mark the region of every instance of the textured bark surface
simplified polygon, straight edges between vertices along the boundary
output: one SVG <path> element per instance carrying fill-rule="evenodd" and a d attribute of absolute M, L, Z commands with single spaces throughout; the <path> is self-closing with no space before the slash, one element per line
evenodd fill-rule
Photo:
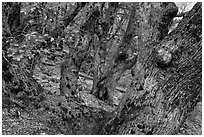
<path fill-rule="evenodd" d="M 109 53 L 106 59 L 107 63 L 107 67 L 102 77 L 98 83 L 99 92 L 103 94 L 107 93 L 109 100 L 114 102 L 113 96 L 115 88 L 116 88 L 117 82 L 124 73 L 127 70 L 131 68 L 135 65 L 138 60 L 145 66 L 146 65 L 146 60 L 148 60 L 149 54 L 154 46 L 149 43 L 154 43 L 159 41 L 164 38 L 167 34 L 173 18 L 178 13 L 178 9 L 174 3 L 132 3 L 128 22 L 127 27 L 124 34 L 120 44 L 110 45 L 110 49 Z M 134 37 L 137 45 L 130 45 Z M 137 70 L 133 73 L 138 73 Z M 144 72 L 143 76 L 146 75 Z M 125 54 L 122 56 L 120 55 Z"/>
<path fill-rule="evenodd" d="M 132 53 L 132 49 L 130 47 L 130 41 L 133 39 L 134 35 L 135 26 L 134 24 L 135 22 L 136 10 L 138 6 L 138 3 L 135 3 L 131 5 L 131 7 L 128 24 L 127 23 L 127 28 L 120 43 L 118 44 L 109 45 L 107 42 L 107 44 L 109 48 L 108 54 L 105 61 L 106 62 L 106 66 L 105 71 L 101 76 L 101 78 L 97 84 L 98 86 L 98 91 L 102 96 L 105 100 L 109 100 L 109 102 L 113 103 L 114 101 L 113 97 L 114 95 L 114 91 L 116 88 L 117 82 L 120 78 L 124 71 L 132 67 L 136 60 L 136 56 L 132 57 L 133 58 L 129 60 L 125 60 L 130 56 L 132 56 L 133 55 L 128 55 L 127 51 L 130 50 L 131 50 Z"/>
<path fill-rule="evenodd" d="M 77 3 L 76 7 L 72 13 L 70 15 L 70 13 L 66 11 L 66 14 L 64 18 L 64 26 L 66 27 L 70 24 L 71 20 L 72 22 L 74 18 L 79 12 L 86 4 L 86 2 L 80 2 L 82 3 Z"/>
<path fill-rule="evenodd" d="M 78 71 L 74 63 L 72 58 L 70 58 L 66 60 L 62 63 L 61 64 L 60 69 L 61 67 L 61 72 L 60 85 L 60 89 L 61 95 L 66 95 L 70 97 L 74 95 L 76 93 L 77 85 L 78 75 L 77 77 Z"/>
<path fill-rule="evenodd" d="M 45 121 L 51 122 L 47 125 L 53 125 L 60 132 L 64 134 L 126 134 L 149 135 L 158 134 L 202 134 L 201 111 L 202 63 L 202 47 L 201 43 L 202 39 L 202 3 L 197 3 L 192 10 L 186 14 L 178 27 L 169 34 L 168 31 L 174 17 L 176 16 L 178 9 L 174 3 L 149 3 L 143 2 L 141 3 L 77 3 L 72 13 L 68 13 L 64 18 L 64 27 L 69 26 L 83 7 L 89 12 L 85 21 L 80 27 L 80 31 L 75 38 L 74 44 L 70 46 L 69 56 L 62 62 L 60 67 L 61 71 L 60 88 L 61 96 L 46 94 L 46 99 L 43 105 L 40 106 L 46 109 L 35 110 L 41 112 L 35 115 L 45 116 Z M 39 103 L 43 98 L 44 89 L 40 85 L 32 76 L 32 71 L 35 67 L 35 59 L 28 71 L 22 66 L 23 62 L 18 62 L 11 59 L 7 56 L 7 49 L 10 45 L 3 41 L 3 54 L 2 58 L 3 80 L 2 84 L 3 90 L 3 107 L 11 106 L 11 102 L 24 109 L 31 108 L 33 102 Z M 123 30 L 118 37 L 122 38 L 120 42 L 108 41 L 109 37 L 109 32 L 117 23 L 119 29 Z M 18 24 L 19 20 L 15 19 L 8 25 L 15 35 L 19 34 L 25 24 Z M 119 93 L 120 97 L 114 95 L 116 89 L 118 89 L 119 83 L 123 74 L 128 84 L 123 93 Z M 87 68 L 94 69 L 92 75 L 81 73 L 82 67 L 87 67 L 83 63 L 88 60 L 88 52 L 91 52 L 89 56 L 93 66 Z M 117 22 L 115 16 L 119 13 L 116 9 L 125 8 L 124 19 L 126 23 Z M 102 101 L 90 94 L 91 85 L 93 90 L 92 93 L 101 99 L 105 98 L 116 102 L 115 105 L 109 104 L 105 101 Z M 86 86 L 89 88 L 83 88 L 80 84 L 79 77 L 84 77 L 90 80 Z M 50 32 L 54 38 L 63 31 L 55 31 Z M 21 14 L 12 11 L 12 16 Z M 16 11 L 21 6 L 16 3 Z M 132 78 L 129 74 L 132 68 Z M 25 36 L 22 35 L 17 37 L 19 39 Z M 16 26 L 18 31 L 14 31 Z M 19 124 L 14 123 L 16 127 Z"/>
<path fill-rule="evenodd" d="M 202 3 L 197 3 L 193 8 L 183 19 L 182 23 L 179 24 L 177 28 L 166 37 L 159 43 L 154 46 L 154 49 L 148 51 L 148 55 L 145 50 L 143 54 L 149 56 L 143 68 L 146 71 L 144 81 L 144 90 L 136 91 L 130 89 L 129 93 L 134 92 L 134 96 L 131 94 L 127 95 L 123 105 L 118 110 L 108 121 L 102 124 L 104 128 L 99 132 L 102 134 L 177 134 L 185 121 L 188 115 L 194 108 L 199 101 L 201 101 L 202 73 L 202 47 L 201 43 L 202 33 Z M 168 62 L 165 56 L 169 57 Z M 140 59 L 140 63 L 145 60 Z"/>

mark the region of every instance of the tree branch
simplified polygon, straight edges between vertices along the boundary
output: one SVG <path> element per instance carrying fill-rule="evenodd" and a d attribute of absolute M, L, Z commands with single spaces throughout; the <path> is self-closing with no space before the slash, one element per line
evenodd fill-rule
<path fill-rule="evenodd" d="M 75 17 L 79 12 L 86 4 L 86 2 L 80 2 L 82 3 L 77 3 L 77 5 L 75 9 L 72 13 L 72 14 L 67 17 L 65 14 L 64 21 L 64 26 L 66 27 L 70 24 L 71 20 L 72 22 Z"/>

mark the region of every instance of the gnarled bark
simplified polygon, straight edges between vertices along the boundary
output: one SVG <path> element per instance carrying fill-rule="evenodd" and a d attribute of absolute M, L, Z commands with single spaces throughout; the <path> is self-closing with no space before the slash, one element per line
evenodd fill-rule
<path fill-rule="evenodd" d="M 109 120 L 102 124 L 102 130 L 100 130 L 100 134 L 167 134 L 177 134 L 185 121 L 188 115 L 194 108 L 199 101 L 201 101 L 202 73 L 202 47 L 201 43 L 202 34 L 201 29 L 202 31 L 202 3 L 197 3 L 193 8 L 183 19 L 182 23 L 179 24 L 177 28 L 166 37 L 152 49 L 151 54 L 143 69 L 147 70 L 148 74 L 146 78 L 144 78 L 144 90 L 136 91 L 132 90 L 132 94 L 127 95 L 125 102 Z M 170 60 L 166 61 L 165 58 L 166 54 L 170 55 Z M 160 60 L 157 60 L 159 56 Z"/>

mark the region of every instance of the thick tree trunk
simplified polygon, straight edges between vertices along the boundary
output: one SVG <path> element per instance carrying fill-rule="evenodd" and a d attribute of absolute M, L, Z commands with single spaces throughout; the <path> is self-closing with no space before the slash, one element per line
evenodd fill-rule
<path fill-rule="evenodd" d="M 130 60 L 125 60 L 132 55 L 128 55 L 128 50 L 132 50 L 130 46 L 130 42 L 134 36 L 134 32 L 135 28 L 134 24 L 135 20 L 136 9 L 138 5 L 138 3 L 134 3 L 131 8 L 130 13 L 129 21 L 127 27 L 127 28 L 122 40 L 118 46 L 117 44 L 109 45 L 107 44 L 110 49 L 105 61 L 106 62 L 106 66 L 104 74 L 102 75 L 100 80 L 98 81 L 97 86 L 98 90 L 97 91 L 100 96 L 99 97 L 109 101 L 109 102 L 114 103 L 114 91 L 116 88 L 117 82 L 120 78 L 124 71 L 132 67 L 136 60 L 136 57 L 134 57 Z"/>
<path fill-rule="evenodd" d="M 119 45 L 107 45 L 111 48 L 106 59 L 107 68 L 104 70 L 106 70 L 101 78 L 98 83 L 98 90 L 99 94 L 106 95 L 110 102 L 114 102 L 114 91 L 116 87 L 117 82 L 125 71 L 129 69 L 136 64 L 137 60 L 140 60 L 143 64 L 148 56 L 148 53 L 143 54 L 144 52 L 148 52 L 149 48 L 153 47 L 152 45 L 147 48 L 144 45 L 148 43 L 158 42 L 158 41 L 166 36 L 168 32 L 168 28 L 174 16 L 176 16 L 178 9 L 174 3 L 132 3 L 132 8 L 130 11 L 130 15 L 129 20 L 126 31 Z M 131 41 L 135 35 L 137 38 L 137 45 L 131 45 Z M 119 53 L 122 52 L 122 54 Z M 133 72 L 136 73 L 138 72 Z"/>
<path fill-rule="evenodd" d="M 100 69 L 104 66 L 101 64 L 101 60 L 105 60 L 105 55 L 107 52 L 107 48 L 109 45 L 107 44 L 108 32 L 109 32 L 111 27 L 113 27 L 114 21 L 114 15 L 116 11 L 118 6 L 118 2 L 114 3 L 108 3 L 108 7 L 105 11 L 106 14 L 104 15 L 106 20 L 103 20 L 105 21 L 101 23 L 102 30 L 102 34 L 101 34 L 99 39 L 95 46 L 96 54 L 95 52 L 94 67 L 94 76 L 93 83 L 92 94 L 93 94 L 97 97 L 101 99 L 102 97 L 103 99 L 103 93 L 104 91 L 100 89 L 102 87 L 98 84 L 102 84 L 99 82 L 101 78 L 103 73 L 105 73 Z M 104 4 L 102 3 L 101 13 L 102 11 L 103 13 L 103 8 Z M 97 50 L 104 50 L 102 51 L 104 54 L 98 54 L 101 52 Z"/>
<path fill-rule="evenodd" d="M 202 73 L 202 7 L 202 3 L 197 3 L 189 13 L 185 15 L 182 21 L 174 31 L 172 32 L 159 43 L 155 45 L 153 50 L 149 52 L 150 54 L 142 69 L 146 70 L 147 74 L 144 79 L 144 90 L 136 91 L 130 89 L 134 94 L 128 94 L 122 106 L 118 109 L 116 113 L 105 122 L 101 124 L 103 128 L 99 133 L 102 134 L 177 134 L 185 121 L 188 115 L 194 108 L 199 101 L 201 101 Z"/>

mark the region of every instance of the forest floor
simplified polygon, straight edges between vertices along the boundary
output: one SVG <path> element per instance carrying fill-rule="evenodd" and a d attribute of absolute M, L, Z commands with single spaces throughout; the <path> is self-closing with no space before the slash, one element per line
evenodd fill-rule
<path fill-rule="evenodd" d="M 15 108 L 17 109 L 14 108 L 10 110 L 6 108 L 3 108 L 2 113 L 2 134 L 5 135 L 43 135 L 45 134 L 50 135 L 61 134 L 59 131 L 54 128 L 49 127 L 48 124 L 48 119 L 50 116 L 48 112 L 46 115 L 46 112 L 41 110 L 42 111 L 36 110 L 31 110 L 27 111 L 21 110 L 21 113 L 20 110 L 21 109 Z M 20 113 L 20 115 L 20 116 L 16 114 L 16 113 Z"/>
<path fill-rule="evenodd" d="M 34 77 L 42 86 L 46 92 L 46 97 L 44 101 L 39 104 L 37 108 L 32 107 L 24 109 L 16 106 L 15 105 L 5 106 L 3 101 L 2 110 L 2 135 L 50 135 L 73 134 L 90 134 L 93 132 L 86 129 L 92 129 L 97 123 L 92 122 L 92 120 L 86 120 L 89 118 L 80 118 L 83 120 L 73 122 L 75 119 L 71 122 L 75 124 L 69 123 L 69 119 L 63 119 L 65 113 L 70 110 L 77 107 L 77 104 L 68 104 L 66 98 L 60 95 L 59 87 L 60 83 L 60 70 L 59 66 L 60 60 L 56 61 L 51 61 L 46 59 L 42 62 L 46 62 L 46 64 L 41 63 L 41 66 L 37 66 L 34 73 Z M 202 134 L 202 103 L 199 103 L 194 111 L 190 115 L 184 124 L 179 133 L 179 134 Z M 116 107 L 108 105 L 103 102 L 98 100 L 93 96 L 86 91 L 90 90 L 91 85 L 91 81 L 82 80 L 84 88 L 83 92 L 80 92 L 80 97 L 83 101 L 84 106 L 87 106 L 110 112 L 116 109 Z M 120 81 L 118 86 L 125 88 L 129 85 L 130 81 L 129 77 L 129 73 L 126 73 Z M 75 130 L 80 127 L 79 123 L 84 123 L 88 126 L 85 130 L 81 129 L 79 131 Z M 78 115 L 78 109 L 77 112 L 70 115 Z M 185 132 L 182 133 L 182 129 L 184 126 Z M 65 107 L 66 112 L 62 111 Z M 95 117 L 90 114 L 90 117 Z M 86 110 L 85 108 L 82 113 Z M 188 132 L 186 130 L 187 128 Z"/>
<path fill-rule="evenodd" d="M 48 67 L 44 66 L 44 70 L 42 73 L 38 67 L 36 68 L 34 76 L 37 81 L 43 86 L 49 95 L 47 95 L 45 100 L 39 105 L 41 105 L 38 109 L 34 108 L 28 108 L 24 109 L 11 105 L 13 106 L 3 107 L 2 110 L 2 134 L 5 135 L 45 135 L 43 134 L 51 135 L 62 134 L 58 128 L 53 126 L 51 126 L 55 124 L 51 122 L 56 122 L 59 117 L 56 112 L 52 109 L 53 104 L 57 105 L 56 104 L 62 99 L 56 94 L 59 93 L 59 72 L 57 67 L 51 66 L 53 67 Z M 58 102 L 55 101 L 58 100 Z"/>
<path fill-rule="evenodd" d="M 34 72 L 34 77 L 41 85 L 45 89 L 46 93 L 46 97 L 44 101 L 40 102 L 37 109 L 32 106 L 29 108 L 24 109 L 19 107 L 12 103 L 7 99 L 3 99 L 2 112 L 2 134 L 5 135 L 45 135 L 68 134 L 84 134 L 82 133 L 72 133 L 73 128 L 71 124 L 64 122 L 63 117 L 64 112 L 62 111 L 63 107 L 69 110 L 78 106 L 75 103 L 73 108 L 71 104 L 67 104 L 67 100 L 62 96 L 60 96 L 60 92 L 59 88 L 60 82 L 60 69 L 59 65 L 61 60 L 56 61 L 52 61 L 45 58 L 41 64 L 37 66 Z M 95 107 L 107 111 L 113 111 L 114 107 L 99 101 L 95 97 L 91 95 L 86 91 L 80 92 L 80 97 L 83 101 L 85 106 Z M 90 87 L 91 81 L 86 81 L 82 80 L 82 85 L 85 87 Z M 89 134 L 90 133 L 84 133 Z M 75 115 L 77 114 L 72 114 Z"/>

